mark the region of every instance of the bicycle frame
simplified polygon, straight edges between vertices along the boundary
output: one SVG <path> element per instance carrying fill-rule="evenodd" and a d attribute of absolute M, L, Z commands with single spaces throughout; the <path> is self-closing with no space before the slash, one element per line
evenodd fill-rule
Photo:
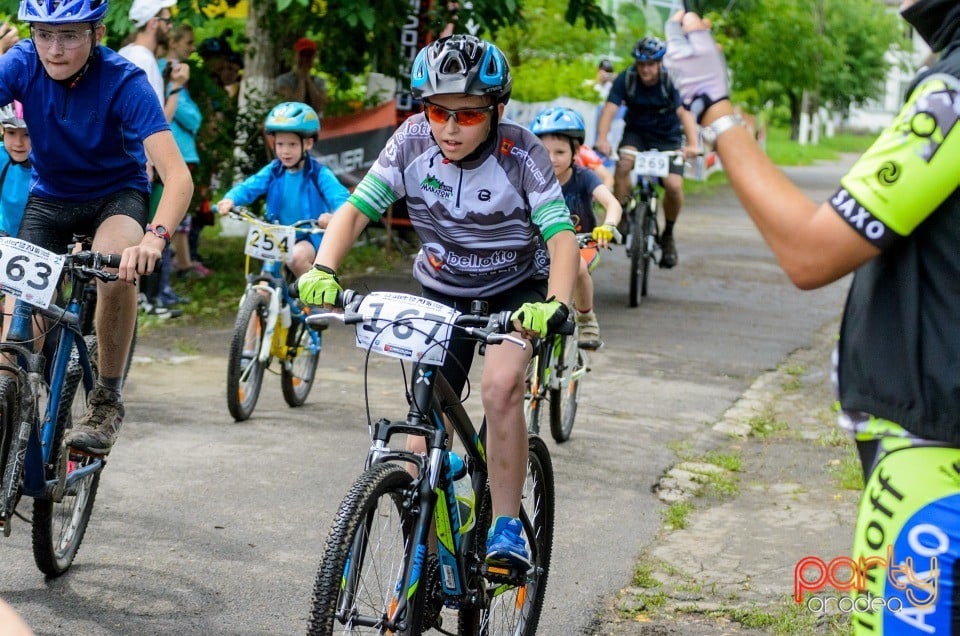
<path fill-rule="evenodd" d="M 57 427 L 64 425 L 57 420 L 63 396 L 61 389 L 66 383 L 68 367 L 75 350 L 82 372 L 82 380 L 85 392 L 93 389 L 93 372 L 89 355 L 82 333 L 79 316 L 85 287 L 77 275 L 65 309 L 52 305 L 48 308 L 33 307 L 21 301 L 16 302 L 7 342 L 0 343 L 0 352 L 14 354 L 20 366 L 1 364 L 0 368 L 16 373 L 19 377 L 21 408 L 21 420 L 14 439 L 20 450 L 14 461 L 22 464 L 22 479 L 5 479 L 9 477 L 19 477 L 20 466 L 8 466 L 4 477 L 2 521 L 5 537 L 10 535 L 9 517 L 12 513 L 18 486 L 22 486 L 22 493 L 35 498 L 49 498 L 56 502 L 79 480 L 102 468 L 106 461 L 98 457 L 85 466 L 79 467 L 67 474 L 66 453 L 60 453 L 55 479 L 46 479 L 46 468 L 53 460 L 53 445 Z M 34 401 L 44 380 L 45 361 L 42 352 L 35 353 L 29 343 L 32 337 L 31 324 L 34 311 L 57 324 L 58 342 L 49 375 L 49 395 L 42 421 L 39 427 L 34 426 Z"/>
<path fill-rule="evenodd" d="M 363 617 L 349 615 L 358 591 L 352 587 L 364 562 L 365 534 L 369 533 L 373 518 L 365 519 L 365 531 L 357 534 L 342 576 L 340 600 L 336 610 L 337 620 L 359 626 L 378 627 L 382 630 L 403 631 L 409 627 L 409 609 L 420 586 L 432 527 L 436 528 L 438 558 L 443 575 L 440 581 L 441 592 L 447 606 L 477 606 L 485 599 L 486 587 L 475 585 L 482 573 L 488 580 L 499 575 L 509 585 L 511 573 L 486 566 L 483 562 L 484 555 L 476 550 L 478 523 L 465 530 L 454 531 L 452 490 L 443 482 L 446 466 L 446 455 L 451 435 L 444 423 L 449 423 L 452 434 L 462 442 L 466 455 L 465 460 L 477 501 L 477 512 L 484 505 L 487 477 L 484 421 L 478 432 L 463 405 L 442 374 L 437 363 L 413 363 L 407 390 L 408 412 L 403 421 L 393 421 L 383 418 L 370 423 L 372 444 L 363 469 L 368 471 L 378 464 L 400 463 L 416 469 L 414 479 L 405 495 L 404 506 L 417 511 L 406 539 L 407 546 L 396 592 L 396 604 L 390 607 L 389 616 Z M 392 449 L 389 441 L 398 434 L 422 437 L 426 443 L 426 453 Z M 522 507 L 520 517 L 527 536 L 534 536 L 534 526 Z M 529 541 L 533 560 L 538 563 L 539 547 L 535 541 Z M 464 318 L 479 319 L 478 315 L 470 314 Z"/>
<path fill-rule="evenodd" d="M 266 363 L 273 356 L 283 359 L 286 353 L 286 335 L 287 327 L 281 324 L 277 330 L 281 307 L 289 307 L 292 322 L 304 322 L 307 314 L 299 303 L 295 302 L 284 275 L 282 262 L 273 260 L 264 261 L 259 274 L 249 273 L 249 256 L 247 260 L 247 277 L 248 283 L 241 300 L 241 304 L 247 293 L 263 293 L 269 297 L 269 308 L 262 347 L 258 354 L 259 361 Z M 317 353 L 321 347 L 320 331 L 312 328 L 308 331 L 310 338 L 309 346 L 311 354 Z"/>

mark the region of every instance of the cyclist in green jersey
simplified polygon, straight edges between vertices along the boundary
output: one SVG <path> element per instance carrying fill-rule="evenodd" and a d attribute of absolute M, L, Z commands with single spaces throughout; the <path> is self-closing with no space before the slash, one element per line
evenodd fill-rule
<path fill-rule="evenodd" d="M 793 282 L 802 289 L 818 288 L 854 272 L 834 361 L 843 427 L 855 436 L 866 479 L 854 541 L 854 560 L 867 570 L 865 587 L 854 592 L 854 634 L 960 634 L 957 557 L 960 553 L 960 329 L 960 125 L 960 4 L 954 0 L 903 0 L 900 14 L 941 56 L 913 80 L 900 113 L 844 178 L 832 198 L 818 206 L 802 194 L 767 158 L 734 113 L 729 98 L 724 61 L 705 23 L 694 13 L 679 13 L 669 22 L 667 61 L 684 103 L 704 127 L 704 139 L 715 144 L 728 175 L 745 208 Z"/>

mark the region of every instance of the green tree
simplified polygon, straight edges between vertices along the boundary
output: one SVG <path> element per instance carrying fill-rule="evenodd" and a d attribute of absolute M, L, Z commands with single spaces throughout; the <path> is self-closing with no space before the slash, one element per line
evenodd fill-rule
<path fill-rule="evenodd" d="M 758 0 L 736 10 L 712 16 L 731 71 L 734 92 L 737 99 L 758 108 L 770 103 L 786 105 L 790 113 L 792 137 L 797 139 L 805 93 L 813 105 L 824 104 L 836 110 L 844 110 L 852 104 L 860 104 L 879 95 L 891 64 L 886 54 L 897 41 L 897 21 L 880 0 Z"/>

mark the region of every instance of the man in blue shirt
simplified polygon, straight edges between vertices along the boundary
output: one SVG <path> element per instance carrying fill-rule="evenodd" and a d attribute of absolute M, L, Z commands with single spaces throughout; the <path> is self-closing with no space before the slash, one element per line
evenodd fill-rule
<path fill-rule="evenodd" d="M 54 252 L 64 253 L 74 234 L 94 235 L 93 250 L 122 255 L 117 282 L 99 283 L 96 326 L 99 337 L 99 378 L 88 398 L 88 412 L 74 424 L 65 441 L 76 450 L 93 454 L 109 454 L 123 418 L 121 382 L 137 314 L 136 276 L 151 272 L 169 241 L 169 228 L 176 228 L 188 207 L 194 186 L 160 106 L 142 70 L 99 43 L 106 32 L 103 22 L 108 6 L 106 0 L 21 0 L 18 19 L 30 23 L 31 38 L 20 42 L 0 58 L 0 104 L 16 100 L 25 104 L 24 118 L 31 132 L 33 179 L 18 237 Z M 145 169 L 147 154 L 165 185 L 153 225 L 146 226 L 150 185 Z"/>

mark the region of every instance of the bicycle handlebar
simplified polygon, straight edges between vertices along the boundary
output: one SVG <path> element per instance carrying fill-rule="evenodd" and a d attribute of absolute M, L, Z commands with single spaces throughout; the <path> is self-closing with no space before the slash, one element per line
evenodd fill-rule
<path fill-rule="evenodd" d="M 528 346 L 527 340 L 511 335 L 514 330 L 511 311 L 503 311 L 490 315 L 480 313 L 462 313 L 452 323 L 469 336 L 487 344 L 498 344 L 502 342 L 510 342 L 524 349 Z M 347 325 L 355 325 L 370 320 L 368 316 L 357 311 L 365 295 L 355 290 L 347 289 L 339 293 L 335 307 L 343 309 L 343 313 L 325 309 L 312 312 L 306 316 L 306 321 L 311 324 L 332 319 Z M 574 329 L 573 320 L 568 318 L 566 322 L 552 332 L 563 335 L 573 334 Z"/>
<path fill-rule="evenodd" d="M 302 219 L 288 225 L 268 221 L 255 215 L 246 206 L 234 206 L 234 208 L 227 214 L 230 218 L 241 221 L 269 227 L 291 227 L 295 229 L 299 232 L 315 234 L 325 232 L 325 228 L 319 227 L 317 219 Z"/>

